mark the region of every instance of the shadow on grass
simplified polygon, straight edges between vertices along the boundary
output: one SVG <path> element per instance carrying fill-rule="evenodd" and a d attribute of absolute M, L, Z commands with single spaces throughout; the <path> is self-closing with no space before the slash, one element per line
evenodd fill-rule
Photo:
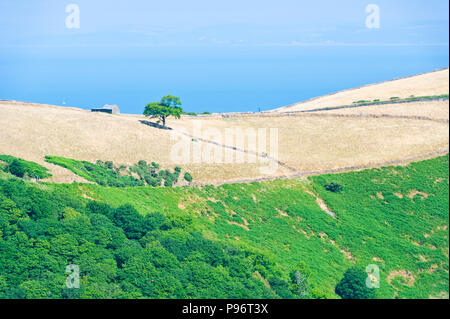
<path fill-rule="evenodd" d="M 143 120 L 139 120 L 140 123 L 145 125 L 160 129 L 167 130 L 172 130 L 172 128 L 166 126 L 165 128 L 161 125 L 158 123 L 156 123 L 148 121 Z"/>

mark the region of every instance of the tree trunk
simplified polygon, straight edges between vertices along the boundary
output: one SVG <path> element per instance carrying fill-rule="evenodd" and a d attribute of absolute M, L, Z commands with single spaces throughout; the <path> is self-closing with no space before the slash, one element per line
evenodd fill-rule
<path fill-rule="evenodd" d="M 163 125 L 164 130 L 165 129 L 166 119 L 166 117 L 164 116 L 162 117 Z"/>

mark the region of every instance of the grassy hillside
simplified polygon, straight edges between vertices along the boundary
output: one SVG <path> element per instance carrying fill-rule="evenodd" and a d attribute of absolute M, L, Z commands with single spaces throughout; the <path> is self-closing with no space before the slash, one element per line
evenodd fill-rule
<path fill-rule="evenodd" d="M 394 99 L 404 99 L 421 96 L 448 95 L 449 91 L 449 68 L 436 71 L 399 79 L 378 83 L 368 85 L 357 88 L 349 89 L 315 98 L 289 106 L 276 109 L 277 112 L 306 110 L 344 105 L 350 105 L 355 102 L 362 101 L 387 100 Z"/>
<path fill-rule="evenodd" d="M 19 181 L 0 181 L 0 210 L 3 216 L 0 250 L 0 287 L 18 286 L 16 294 L 32 294 L 36 286 L 45 286 L 50 296 L 60 296 L 59 282 L 64 282 L 64 266 L 70 263 L 82 263 L 85 291 L 78 297 L 107 296 L 115 298 L 134 296 L 157 298 L 192 297 L 233 297 L 239 290 L 245 298 L 276 297 L 295 298 L 295 283 L 291 275 L 297 270 L 310 274 L 312 297 L 336 298 L 334 288 L 346 270 L 355 265 L 363 269 L 370 264 L 379 265 L 382 283 L 377 291 L 378 298 L 448 298 L 449 266 L 448 212 L 449 198 L 448 155 L 406 166 L 381 168 L 343 174 L 317 176 L 306 179 L 279 180 L 261 183 L 224 185 L 219 187 L 208 186 L 197 188 L 106 187 L 93 184 L 23 184 Z M 58 266 L 39 272 L 32 270 L 43 262 L 24 257 L 24 252 L 46 254 L 58 259 Z M 177 288 L 174 292 L 166 287 L 151 288 L 148 278 L 154 278 L 159 285 L 170 267 L 176 269 L 170 279 Z M 27 192 L 50 196 L 57 207 L 32 204 L 38 199 Z M 125 245 L 135 245 L 137 259 L 123 261 Z M 103 212 L 91 209 L 93 199 L 112 206 Z M 70 244 L 64 234 L 66 230 L 72 238 L 77 254 L 73 255 L 65 247 Z M 109 230 L 97 229 L 99 214 L 105 215 Z M 20 261 L 20 271 L 11 265 L 11 250 L 13 246 L 18 248 L 13 260 Z M 330 192 L 325 186 L 333 182 L 341 186 L 341 192 Z M 148 276 L 139 277 L 136 272 L 139 267 L 147 267 Z M 132 216 L 138 227 L 126 223 L 123 214 Z M 135 217 L 131 204 L 143 217 Z M 20 247 L 27 241 L 31 242 L 23 252 Z M 222 257 L 232 251 L 233 260 Z M 113 244 L 114 235 L 122 240 Z M 226 285 L 223 278 L 230 282 L 230 289 Z M 106 262 L 109 267 L 97 268 Z M 14 187 L 19 187 L 20 192 L 13 192 Z M 162 260 L 154 254 L 166 256 Z M 49 229 L 62 229 L 60 233 Z M 5 215 L 11 216 L 5 223 Z"/>
<path fill-rule="evenodd" d="M 0 154 L 8 154 L 35 162 L 49 169 L 52 182 L 64 183 L 74 181 L 87 182 L 70 170 L 44 161 L 47 155 L 51 155 L 94 163 L 98 160 L 111 161 L 120 166 L 129 166 L 141 160 L 158 163 L 165 169 L 173 170 L 177 166 L 191 173 L 196 183 L 205 184 L 216 184 L 233 181 L 239 181 L 358 166 L 372 167 L 382 163 L 410 158 L 448 149 L 448 101 L 417 102 L 405 104 L 367 106 L 350 109 L 333 110 L 311 114 L 302 113 L 297 116 L 278 114 L 256 113 L 248 116 L 228 114 L 203 117 L 184 116 L 180 119 L 168 118 L 167 125 L 173 130 L 163 130 L 156 127 L 143 115 L 108 115 L 61 107 L 54 107 L 15 102 L 0 101 L 0 124 L 2 128 Z M 263 169 L 275 163 L 259 156 L 256 160 L 250 154 L 255 151 L 261 154 L 265 153 L 285 164 L 268 171 Z M 401 116 L 425 116 L 442 120 L 440 122 L 407 118 Z M 265 139 L 266 145 L 264 149 L 257 149 Z M 209 160 L 209 154 L 214 154 L 214 161 Z M 360 116 L 366 113 L 379 116 Z M 254 133 L 258 139 L 254 143 Z M 179 157 L 181 153 L 187 157 Z"/>
<path fill-rule="evenodd" d="M 240 245 L 255 247 L 266 252 L 287 272 L 295 268 L 299 262 L 306 262 L 313 271 L 313 282 L 330 294 L 347 267 L 356 264 L 364 268 L 369 264 L 378 264 L 381 270 L 382 284 L 378 294 L 383 297 L 413 297 L 420 298 L 448 294 L 448 156 L 400 167 L 393 167 L 343 174 L 312 177 L 306 181 L 293 180 L 214 187 L 192 188 L 150 191 L 145 189 L 123 190 L 101 188 L 89 185 L 82 188 L 91 196 L 108 202 L 115 206 L 125 203 L 140 203 L 135 207 L 145 214 L 149 207 L 162 211 L 181 211 L 197 216 L 196 223 L 208 238 L 233 242 Z M 337 194 L 326 191 L 322 185 L 334 180 L 343 186 L 343 192 Z M 310 191 L 321 197 L 335 214 L 335 219 L 320 208 Z"/>

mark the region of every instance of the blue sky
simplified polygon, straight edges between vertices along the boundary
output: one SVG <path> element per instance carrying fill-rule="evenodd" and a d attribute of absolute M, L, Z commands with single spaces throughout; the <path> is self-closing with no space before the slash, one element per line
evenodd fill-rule
<path fill-rule="evenodd" d="M 187 110 L 194 111 L 245 111 L 279 106 L 339 89 L 416 73 L 448 66 L 449 4 L 446 0 L 412 1 L 395 0 L 375 1 L 348 0 L 338 1 L 261 0 L 191 1 L 91 0 L 1 0 L 0 8 L 0 99 L 29 100 L 42 103 L 63 104 L 87 108 L 91 105 L 118 103 L 124 112 L 141 113 L 142 105 L 167 94 L 179 94 Z M 365 24 L 367 14 L 364 9 L 372 2 L 380 7 L 380 29 L 368 29 Z M 67 29 L 65 23 L 68 14 L 64 11 L 71 2 L 80 7 L 80 29 Z"/>
<path fill-rule="evenodd" d="M 332 44 L 336 45 L 349 44 L 398 45 L 439 44 L 448 43 L 448 1 L 443 0 L 413 1 L 400 0 L 370 1 L 353 0 L 333 1 L 328 0 L 314 1 L 284 0 L 275 1 L 259 0 L 229 0 L 225 1 L 197 0 L 186 1 L 182 0 L 153 1 L 143 0 L 90 0 L 69 1 L 53 0 L 2 0 L 0 4 L 0 34 L 3 47 L 89 45 L 108 46 L 211 45 L 271 45 Z M 71 3 L 77 4 L 80 9 L 81 28 L 77 30 L 69 30 L 65 27 L 66 5 Z M 365 26 L 366 13 L 364 8 L 371 3 L 375 3 L 380 7 L 381 28 L 369 30 Z"/>

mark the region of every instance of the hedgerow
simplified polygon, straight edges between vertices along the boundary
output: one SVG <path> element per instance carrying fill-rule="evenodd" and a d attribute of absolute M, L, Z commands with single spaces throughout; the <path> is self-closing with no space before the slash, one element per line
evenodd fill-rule
<path fill-rule="evenodd" d="M 53 176 L 49 173 L 48 169 L 34 162 L 27 161 L 13 156 L 7 155 L 0 155 L 0 169 L 1 169 L 14 175 L 21 178 L 26 177 L 41 179 L 43 179 Z M 1 164 L 2 161 L 5 164 Z"/>
<path fill-rule="evenodd" d="M 104 162 L 99 160 L 95 163 L 54 156 L 46 156 L 46 161 L 66 168 L 89 181 L 91 181 L 103 186 L 117 187 L 144 186 L 146 185 L 156 187 L 163 186 L 168 187 L 172 187 L 178 182 L 181 171 L 181 167 L 175 167 L 174 171 L 167 170 L 160 170 L 160 165 L 154 162 L 150 164 L 143 160 L 129 167 L 122 165 L 118 167 L 111 161 Z M 134 177 L 132 174 L 133 173 L 139 177 Z"/>

